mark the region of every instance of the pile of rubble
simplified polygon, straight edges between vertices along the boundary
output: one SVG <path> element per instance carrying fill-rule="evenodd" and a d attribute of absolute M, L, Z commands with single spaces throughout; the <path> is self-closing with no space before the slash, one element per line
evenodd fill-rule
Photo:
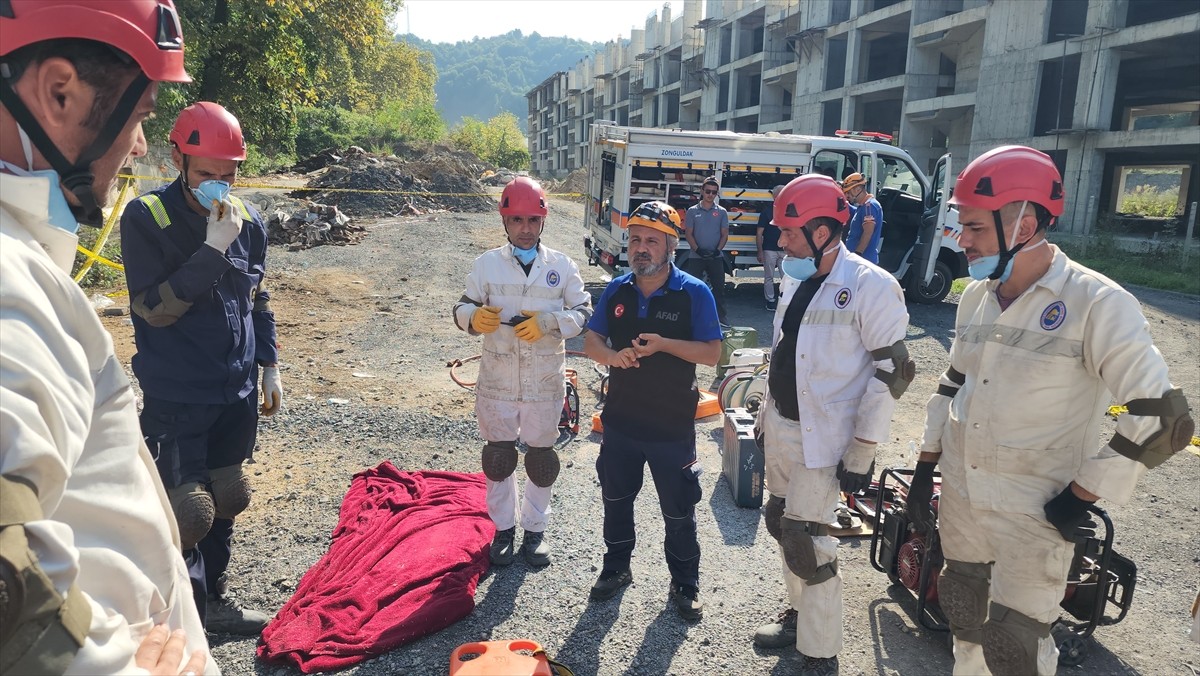
<path fill-rule="evenodd" d="M 485 185 L 494 186 L 504 186 L 515 178 L 521 175 L 506 168 L 501 168 L 494 171 L 489 170 L 484 172 L 480 177 L 480 181 Z"/>
<path fill-rule="evenodd" d="M 574 201 L 585 201 L 588 189 L 587 181 L 588 177 L 588 173 L 587 169 L 581 167 L 571 172 L 560 181 L 554 182 L 551 186 L 547 186 L 549 191 L 566 199 L 570 199 Z"/>
<path fill-rule="evenodd" d="M 353 146 L 342 152 L 327 150 L 298 164 L 297 170 L 313 167 L 307 188 L 295 191 L 291 195 L 327 205 L 336 205 L 342 211 L 357 217 L 393 217 L 446 211 L 459 212 L 484 212 L 493 210 L 495 205 L 477 178 L 489 168 L 472 154 L 439 145 L 421 148 L 398 144 L 395 155 L 375 155 Z"/>
<path fill-rule="evenodd" d="M 268 239 L 270 243 L 287 245 L 289 250 L 294 251 L 324 244 L 342 245 L 356 244 L 365 237 L 365 228 L 355 224 L 334 205 L 311 204 L 295 211 L 289 216 L 286 212 L 279 210 L 272 212 L 267 221 Z"/>

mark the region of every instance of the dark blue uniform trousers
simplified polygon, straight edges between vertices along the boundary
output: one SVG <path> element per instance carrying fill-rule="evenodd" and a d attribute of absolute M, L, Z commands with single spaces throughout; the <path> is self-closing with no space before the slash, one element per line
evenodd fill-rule
<path fill-rule="evenodd" d="M 168 490 L 190 482 L 209 483 L 209 470 L 240 464 L 249 457 L 256 439 L 258 416 L 257 389 L 247 397 L 232 404 L 183 404 L 145 396 L 140 422 L 147 444 L 155 458 L 161 479 Z M 207 534 L 194 548 L 183 553 L 187 565 L 195 599 L 203 622 L 208 595 L 217 593 L 217 581 L 226 572 L 230 560 L 234 520 L 216 518 Z"/>
<path fill-rule="evenodd" d="M 643 483 L 644 465 L 649 464 L 665 525 L 664 555 L 673 581 L 682 585 L 699 586 L 698 576 L 700 549 L 698 541 L 695 508 L 702 495 L 698 474 L 694 436 L 685 440 L 665 442 L 642 441 L 627 436 L 608 424 L 605 428 L 596 467 L 603 496 L 604 514 L 603 535 L 606 546 L 604 570 L 628 570 L 635 543 L 634 503 Z"/>

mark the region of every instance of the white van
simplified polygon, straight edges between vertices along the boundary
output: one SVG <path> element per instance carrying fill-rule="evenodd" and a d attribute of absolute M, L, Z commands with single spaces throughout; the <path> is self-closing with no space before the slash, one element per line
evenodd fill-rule
<path fill-rule="evenodd" d="M 715 176 L 721 186 L 720 204 L 729 211 L 730 235 L 724 251 L 734 278 L 762 277 L 754 243 L 760 211 L 771 202 L 770 189 L 814 170 L 839 180 L 856 171 L 863 173 L 885 213 L 879 264 L 899 279 L 911 301 L 937 303 L 949 292 L 952 281 L 967 274 L 966 258 L 958 244 L 959 228 L 956 211 L 946 208 L 943 186 L 950 171 L 948 154 L 938 161 L 934 188 L 905 150 L 875 139 L 883 135 L 852 133 L 839 137 L 687 131 L 629 127 L 604 122 L 592 125 L 588 171 L 589 208 L 585 213 L 585 247 L 589 264 L 602 266 L 614 275 L 628 271 L 626 252 L 627 231 L 621 225 L 643 201 L 666 201 L 682 212 L 699 201 L 704 177 Z M 682 258 L 689 245 L 682 238 L 678 254 Z"/>

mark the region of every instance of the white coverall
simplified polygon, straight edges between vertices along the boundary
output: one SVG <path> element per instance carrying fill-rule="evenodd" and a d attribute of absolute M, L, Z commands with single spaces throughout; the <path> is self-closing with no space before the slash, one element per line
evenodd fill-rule
<path fill-rule="evenodd" d="M 896 279 L 839 244 L 837 260 L 806 310 L 797 337 L 795 360 L 799 422 L 781 417 L 770 398 L 763 404 L 766 488 L 772 495 L 786 499 L 785 517 L 826 524 L 833 522 L 840 489 L 836 468 L 853 437 L 878 442 L 886 440 L 895 403 L 886 383 L 874 377 L 876 368 L 892 372 L 892 360 L 874 361 L 870 351 L 890 346 L 907 335 L 908 313 Z M 792 607 L 798 612 L 796 648 L 806 656 L 821 658 L 837 656 L 842 646 L 842 574 L 810 587 L 792 572 L 784 560 L 782 570 Z M 800 282 L 785 275 L 781 287 L 781 301 L 775 313 L 772 346 L 779 345 L 783 320 Z M 836 560 L 838 538 L 826 535 L 814 538 L 817 566 Z"/>
<path fill-rule="evenodd" d="M 77 237 L 48 224 L 47 182 L 44 178 L 0 175 L 0 473 L 32 483 L 36 489 L 44 518 L 24 524 L 30 547 L 61 595 L 76 583 L 92 607 L 89 633 L 67 673 L 81 674 L 144 674 L 133 662 L 136 648 L 156 623 L 187 631 L 186 659 L 195 650 L 209 651 L 181 553 L 176 525 L 164 491 L 139 429 L 134 392 L 113 351 L 111 339 L 82 291 L 67 274 L 73 261 Z M 220 673 L 210 656 L 204 673 Z"/>
<path fill-rule="evenodd" d="M 1171 388 L 1166 364 L 1152 341 L 1138 301 L 1115 282 L 1074 262 L 1054 246 L 1050 269 L 1002 313 L 996 297 L 997 281 L 972 282 L 958 304 L 955 339 L 950 349 L 950 366 L 966 377 L 953 399 L 936 393 L 929 401 L 922 452 L 940 453 L 941 489 L 939 532 L 945 559 L 970 563 L 993 563 L 990 584 L 991 599 L 1040 622 L 1051 623 L 1058 618 L 1074 547 L 1045 518 L 1043 506 L 1073 481 L 1088 491 L 1117 504 L 1126 504 L 1146 466 L 1099 444 L 1102 416 L 1113 394 L 1117 402 L 1160 397 Z M 955 674 L 988 674 L 980 643 L 955 640 Z M 1116 429 L 1138 444 L 1160 428 L 1158 418 L 1121 415 Z M 1038 674 L 1055 674 L 1059 650 L 1049 635 L 1038 643 Z M 955 384 L 943 375 L 941 383 L 954 388 Z"/>
<path fill-rule="evenodd" d="M 495 332 L 485 335 L 476 391 L 475 410 L 481 436 L 489 442 L 522 440 L 530 447 L 551 447 L 556 441 L 565 393 L 565 340 L 582 334 L 591 315 L 591 296 L 585 290 L 577 265 L 569 257 L 541 244 L 528 276 L 513 255 L 511 243 L 479 255 L 468 278 L 464 296 L 474 302 L 461 301 L 454 306 L 455 325 L 473 335 L 477 335 L 470 325 L 471 316 L 479 305 L 499 307 L 502 323 L 527 310 L 553 314 L 557 327 L 532 344 L 518 339 L 512 326 L 503 323 Z M 487 502 L 490 515 L 498 530 L 507 530 L 517 524 L 517 481 L 515 473 L 501 482 L 487 481 Z M 527 482 L 519 519 L 523 529 L 533 532 L 544 532 L 550 512 L 551 489 Z"/>

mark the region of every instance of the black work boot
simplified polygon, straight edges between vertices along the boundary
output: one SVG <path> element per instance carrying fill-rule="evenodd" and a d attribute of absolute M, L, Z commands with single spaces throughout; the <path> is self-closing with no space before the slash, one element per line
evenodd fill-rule
<path fill-rule="evenodd" d="M 549 565 L 551 561 L 550 555 L 551 549 L 542 532 L 536 532 L 525 530 L 523 540 L 521 551 L 528 563 L 533 566 L 538 567 Z"/>
<path fill-rule="evenodd" d="M 590 599 L 594 601 L 605 600 L 612 598 L 624 587 L 632 583 L 632 576 L 630 570 L 603 570 L 590 592 Z"/>
<path fill-rule="evenodd" d="M 839 665 L 837 656 L 826 658 L 818 658 L 810 657 L 805 655 L 803 664 L 800 671 L 801 676 L 837 676 L 839 672 Z"/>
<path fill-rule="evenodd" d="M 798 612 L 790 607 L 780 614 L 773 623 L 763 625 L 756 630 L 754 637 L 754 643 L 763 648 L 780 648 L 794 646 L 796 642 L 796 633 Z"/>
<path fill-rule="evenodd" d="M 505 566 L 511 564 L 513 560 L 514 552 L 515 526 L 505 530 L 497 530 L 490 548 L 490 559 L 493 564 L 501 566 Z"/>
<path fill-rule="evenodd" d="M 693 622 L 701 619 L 703 615 L 703 604 L 699 597 L 699 590 L 696 586 L 671 582 L 670 597 L 680 614 L 685 620 Z"/>
<path fill-rule="evenodd" d="M 227 578 L 222 575 L 216 585 L 215 594 L 208 595 L 206 607 L 205 628 L 207 632 L 245 636 L 259 636 L 271 618 L 262 612 L 244 608 L 229 594 Z"/>

